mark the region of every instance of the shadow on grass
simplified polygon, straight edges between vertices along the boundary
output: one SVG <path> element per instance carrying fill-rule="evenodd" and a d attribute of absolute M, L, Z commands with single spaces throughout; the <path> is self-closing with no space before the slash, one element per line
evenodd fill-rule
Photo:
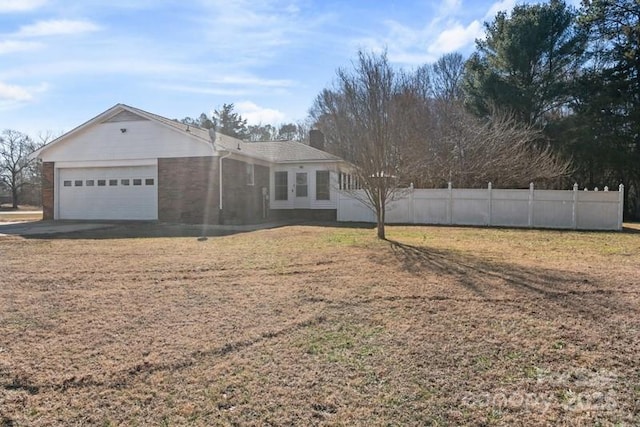
<path fill-rule="evenodd" d="M 624 297 L 626 293 L 635 294 L 638 290 L 632 289 L 627 291 L 608 287 L 598 279 L 584 272 L 573 272 L 536 267 L 530 267 L 502 262 L 498 262 L 452 251 L 410 245 L 388 239 L 392 253 L 405 271 L 415 275 L 432 274 L 450 278 L 480 299 L 500 301 L 515 300 L 540 300 L 540 308 L 548 310 L 552 308 L 544 302 L 560 308 L 569 310 L 591 320 L 602 320 L 614 313 L 626 312 L 631 316 L 636 316 L 635 309 Z"/>
<path fill-rule="evenodd" d="M 59 382 L 47 383 L 34 383 L 25 375 L 15 374 L 10 378 L 6 375 L 6 381 L 0 380 L 0 389 L 12 391 L 23 391 L 32 395 L 38 394 L 44 391 L 64 391 L 69 389 L 88 388 L 124 388 L 139 376 L 147 376 L 155 372 L 161 371 L 174 372 L 189 368 L 207 360 L 223 357 L 229 354 L 244 350 L 263 341 L 281 337 L 309 327 L 323 323 L 327 320 L 324 315 L 319 315 L 285 326 L 278 330 L 266 331 L 254 337 L 227 342 L 223 346 L 193 351 L 183 358 L 153 363 L 145 361 L 128 367 L 124 367 L 104 378 L 92 375 L 80 377 L 73 376 Z"/>

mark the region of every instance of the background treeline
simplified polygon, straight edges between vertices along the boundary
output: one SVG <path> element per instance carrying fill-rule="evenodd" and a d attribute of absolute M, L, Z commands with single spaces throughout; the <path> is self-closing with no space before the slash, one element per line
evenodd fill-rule
<path fill-rule="evenodd" d="M 363 160 L 371 161 L 372 153 L 379 152 L 377 167 L 420 186 L 443 186 L 450 180 L 460 187 L 484 187 L 489 181 L 498 186 L 526 187 L 530 181 L 547 188 L 568 188 L 575 182 L 590 189 L 625 185 L 625 215 L 627 219 L 640 218 L 640 5 L 637 0 L 586 0 L 578 10 L 559 0 L 517 6 L 509 13 L 501 12 L 485 25 L 485 37 L 476 41 L 476 49 L 468 59 L 457 53 L 445 55 L 435 62 L 412 70 L 394 69 L 385 55 L 360 52 L 352 70 L 338 69 L 336 83 L 318 94 L 306 121 L 297 124 L 248 126 L 233 110 L 233 104 L 226 104 L 209 118 L 204 114 L 197 120 L 187 118 L 182 121 L 208 127 L 215 124 L 221 132 L 252 141 L 283 139 L 307 140 L 308 128 L 317 127 L 325 133 L 327 150 L 357 164 Z M 358 90 L 367 90 L 374 105 L 354 105 L 364 99 Z M 384 113 L 379 124 L 372 121 L 375 108 Z"/>

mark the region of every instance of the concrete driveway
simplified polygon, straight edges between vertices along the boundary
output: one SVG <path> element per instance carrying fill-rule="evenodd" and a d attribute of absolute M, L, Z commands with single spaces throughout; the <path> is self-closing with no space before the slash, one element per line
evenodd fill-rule
<path fill-rule="evenodd" d="M 188 237 L 219 236 L 278 227 L 290 224 L 289 222 L 284 221 L 247 225 L 208 225 L 178 224 L 162 223 L 154 221 L 86 221 L 56 220 L 54 221 L 41 221 L 0 223 L 0 237 L 11 235 L 35 238 L 78 238 L 101 239 L 145 237 Z"/>
<path fill-rule="evenodd" d="M 26 222 L 8 222 L 0 223 L 0 236 L 14 235 L 23 236 L 38 236 L 62 234 L 110 228 L 116 225 L 112 223 L 78 221 L 28 221 Z"/>

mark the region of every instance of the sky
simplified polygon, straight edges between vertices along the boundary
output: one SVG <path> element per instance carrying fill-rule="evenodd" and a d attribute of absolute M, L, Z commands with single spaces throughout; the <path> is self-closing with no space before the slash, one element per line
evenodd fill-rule
<path fill-rule="evenodd" d="M 460 51 L 466 58 L 474 49 L 475 40 L 483 36 L 483 23 L 492 19 L 499 10 L 511 11 L 517 0 L 149 0 L 0 0 L 0 129 L 14 129 L 34 136 L 48 132 L 59 134 L 70 130 L 120 102 L 170 118 L 196 117 L 230 103 L 251 124 L 276 124 L 304 120 L 318 92 L 334 83 L 337 69 L 350 67 L 359 50 L 379 53 L 386 49 L 390 62 L 397 68 L 411 69 L 436 60 L 443 54 Z M 569 0 L 568 4 L 577 5 L 580 0 Z"/>

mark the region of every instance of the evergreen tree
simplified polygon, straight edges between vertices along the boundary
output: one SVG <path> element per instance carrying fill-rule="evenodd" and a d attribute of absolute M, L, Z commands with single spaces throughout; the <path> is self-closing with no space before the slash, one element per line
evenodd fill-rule
<path fill-rule="evenodd" d="M 493 104 L 511 110 L 523 123 L 544 125 L 548 115 L 567 106 L 570 99 L 571 85 L 581 65 L 586 38 L 576 25 L 574 9 L 561 0 L 552 0 L 548 3 L 529 5 L 517 5 L 510 16 L 500 11 L 493 21 L 486 24 L 486 40 L 476 40 L 477 50 L 467 62 L 464 85 L 467 106 L 478 115 L 487 115 Z"/>
<path fill-rule="evenodd" d="M 228 104 L 224 103 L 222 108 L 214 110 L 212 121 L 217 131 L 223 134 L 240 139 L 249 139 L 249 132 L 247 126 L 247 120 L 242 118 L 240 114 L 234 111 L 234 103 Z"/>

